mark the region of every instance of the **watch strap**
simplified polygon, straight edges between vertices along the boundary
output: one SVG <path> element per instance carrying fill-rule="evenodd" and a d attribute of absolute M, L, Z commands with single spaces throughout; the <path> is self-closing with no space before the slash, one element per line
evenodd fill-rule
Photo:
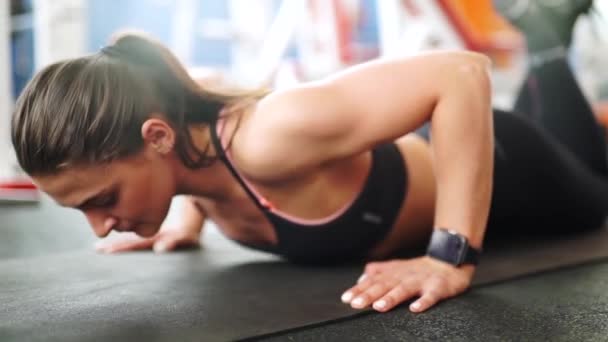
<path fill-rule="evenodd" d="M 479 262 L 481 251 L 478 250 L 470 246 L 466 237 L 454 231 L 443 228 L 436 228 L 433 232 L 427 251 L 427 255 L 431 257 L 451 264 L 455 266 L 459 266 L 465 264 L 470 264 L 477 265 Z"/>
<path fill-rule="evenodd" d="M 481 252 L 478 250 L 468 245 L 466 252 L 465 257 L 462 263 L 463 264 L 468 264 L 477 265 L 479 262 Z"/>

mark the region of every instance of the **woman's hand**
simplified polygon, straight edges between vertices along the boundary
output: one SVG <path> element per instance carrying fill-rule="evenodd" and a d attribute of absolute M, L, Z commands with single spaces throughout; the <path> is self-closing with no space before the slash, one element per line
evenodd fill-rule
<path fill-rule="evenodd" d="M 194 247 L 200 245 L 200 239 L 201 229 L 194 229 L 191 227 L 182 227 L 175 225 L 170 225 L 164 224 L 155 236 L 148 238 L 142 238 L 133 233 L 121 233 L 115 237 L 107 238 L 98 242 L 95 246 L 97 252 L 106 254 L 129 251 L 152 249 L 157 253 L 161 253 L 173 250 L 179 247 Z"/>
<path fill-rule="evenodd" d="M 196 198 L 191 196 L 176 196 L 172 201 L 169 213 L 157 234 L 149 238 L 142 238 L 133 233 L 121 233 L 117 236 L 110 237 L 98 242 L 95 247 L 98 252 L 103 253 L 112 253 L 148 249 L 152 249 L 158 253 L 170 251 L 180 247 L 194 247 L 200 245 L 200 237 L 205 221 L 205 215 L 202 209 L 197 203 Z"/>
<path fill-rule="evenodd" d="M 474 266 L 466 265 L 458 268 L 446 263 L 425 256 L 407 260 L 396 260 L 381 262 L 373 262 L 366 265 L 364 273 L 358 280 L 358 284 L 346 291 L 342 296 L 342 302 L 350 304 L 353 308 L 362 309 L 371 305 L 376 311 L 385 312 L 413 297 L 421 297 L 410 305 L 410 311 L 415 312 L 421 312 L 428 309 L 440 301 L 457 295 L 467 290 L 470 285 L 474 272 Z"/>

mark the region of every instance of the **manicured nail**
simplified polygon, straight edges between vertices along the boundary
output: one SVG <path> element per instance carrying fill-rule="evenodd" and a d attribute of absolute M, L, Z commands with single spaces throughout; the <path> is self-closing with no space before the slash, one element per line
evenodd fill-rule
<path fill-rule="evenodd" d="M 356 297 L 352 302 L 352 305 L 356 307 L 362 307 L 364 304 L 364 299 L 360 297 Z"/>
<path fill-rule="evenodd" d="M 365 274 L 363 274 L 358 278 L 357 283 L 359 283 L 366 279 L 367 277 L 367 275 Z"/>
<path fill-rule="evenodd" d="M 341 298 L 342 302 L 347 303 L 352 299 L 353 295 L 351 292 L 345 292 L 342 296 Z"/>
<path fill-rule="evenodd" d="M 167 251 L 167 245 L 163 242 L 157 242 L 154 246 L 153 248 L 155 253 L 163 253 Z"/>
<path fill-rule="evenodd" d="M 421 306 L 422 305 L 418 302 L 414 302 L 416 303 L 411 304 L 410 308 L 414 310 L 419 310 Z"/>
<path fill-rule="evenodd" d="M 374 308 L 380 310 L 385 308 L 387 304 L 386 300 L 381 300 L 377 301 L 373 304 Z"/>

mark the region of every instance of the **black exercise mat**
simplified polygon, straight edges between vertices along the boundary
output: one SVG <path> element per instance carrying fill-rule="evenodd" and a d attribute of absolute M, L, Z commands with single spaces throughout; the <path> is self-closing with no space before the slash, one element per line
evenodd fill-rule
<path fill-rule="evenodd" d="M 27 341 L 225 341 L 302 325 L 312 319 L 322 321 L 356 312 L 336 300 L 340 295 L 340 290 L 351 282 L 341 272 L 331 269 L 297 268 L 260 253 L 245 250 L 218 238 L 213 238 L 201 251 L 187 251 L 158 256 L 147 253 L 135 253 L 112 256 L 97 255 L 88 251 L 67 253 L 44 257 L 11 259 L 0 262 L 0 335 L 4 340 Z M 318 286 L 321 282 L 330 286 Z M 306 288 L 305 298 L 301 295 Z"/>
<path fill-rule="evenodd" d="M 421 314 L 410 313 L 405 305 L 383 314 L 370 313 L 336 323 L 284 332 L 254 339 L 258 342 L 302 341 L 327 342 L 342 341 L 357 342 L 380 341 L 452 341 L 457 342 L 558 341 L 608 341 L 608 261 L 600 261 L 584 265 L 534 275 L 496 284 L 478 287 L 461 296 L 445 302 Z"/>
<path fill-rule="evenodd" d="M 136 340 L 159 341 L 222 341 L 238 339 L 345 318 L 360 313 L 339 302 L 341 292 L 351 286 L 360 274 L 361 266 L 332 268 L 300 267 L 284 263 L 267 255 L 242 249 L 218 237 L 217 233 L 206 236 L 203 250 L 158 256 L 147 253 L 135 253 L 117 256 L 104 256 L 85 251 L 40 257 L 5 260 L 0 263 L 0 336 L 3 340 L 36 341 L 131 341 Z M 563 266 L 577 264 L 608 257 L 608 229 L 541 242 L 514 242 L 488 250 L 474 280 L 476 285 Z"/>

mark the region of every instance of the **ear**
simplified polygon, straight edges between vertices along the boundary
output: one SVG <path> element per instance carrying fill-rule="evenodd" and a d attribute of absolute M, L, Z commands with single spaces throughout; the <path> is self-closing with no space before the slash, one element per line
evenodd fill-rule
<path fill-rule="evenodd" d="M 175 143 L 175 133 L 172 127 L 165 121 L 154 117 L 147 120 L 142 124 L 141 131 L 145 146 L 148 146 L 162 154 L 166 154 L 173 150 Z"/>

